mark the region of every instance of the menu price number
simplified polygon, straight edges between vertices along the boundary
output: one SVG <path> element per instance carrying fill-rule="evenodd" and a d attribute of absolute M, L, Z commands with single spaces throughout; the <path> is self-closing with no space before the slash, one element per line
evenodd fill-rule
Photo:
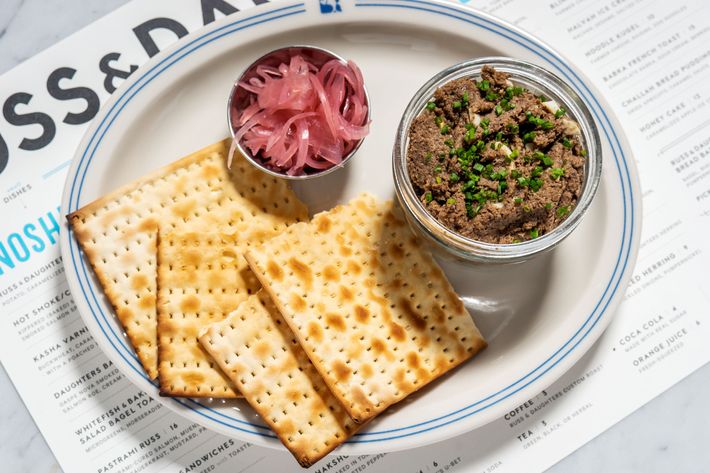
<path fill-rule="evenodd" d="M 461 458 L 462 457 L 458 456 L 446 462 L 436 461 L 432 461 L 431 465 L 426 466 L 426 469 L 421 469 L 416 473 L 426 473 L 430 472 L 435 473 L 443 473 L 449 471 L 453 471 L 455 467 L 461 463 Z"/>

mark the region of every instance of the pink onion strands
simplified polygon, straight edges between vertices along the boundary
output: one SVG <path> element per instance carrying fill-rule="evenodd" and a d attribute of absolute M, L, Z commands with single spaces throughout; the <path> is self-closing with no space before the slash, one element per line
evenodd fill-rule
<path fill-rule="evenodd" d="M 307 169 L 314 171 L 325 170 L 342 163 L 343 158 L 369 133 L 368 108 L 361 71 L 351 60 L 345 64 L 335 59 L 327 62 L 319 68 L 298 54 L 290 58 L 289 64 L 282 63 L 278 67 L 258 66 L 254 77 L 245 82 L 239 82 L 238 86 L 249 92 L 249 103 L 240 110 L 231 109 L 232 123 L 236 131 L 230 152 L 230 160 L 237 142 L 270 169 L 290 175 L 304 175 Z"/>

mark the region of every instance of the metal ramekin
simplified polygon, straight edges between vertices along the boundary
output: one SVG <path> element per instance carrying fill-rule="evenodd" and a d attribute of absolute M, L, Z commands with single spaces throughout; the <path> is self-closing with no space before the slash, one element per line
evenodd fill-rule
<path fill-rule="evenodd" d="M 588 109 L 577 94 L 561 78 L 538 66 L 524 61 L 502 57 L 487 57 L 464 62 L 450 67 L 435 75 L 417 91 L 405 110 L 398 128 L 393 153 L 393 171 L 397 196 L 411 227 L 440 254 L 461 260 L 479 263 L 510 263 L 523 261 L 552 249 L 571 233 L 578 225 L 591 203 L 599 185 L 602 166 L 601 143 L 597 127 Z M 509 73 L 511 82 L 555 101 L 567 110 L 567 116 L 577 122 L 581 131 L 583 145 L 587 152 L 582 193 L 572 213 L 557 227 L 549 233 L 535 239 L 515 244 L 495 244 L 470 239 L 447 228 L 428 212 L 415 193 L 409 178 L 407 164 L 408 132 L 413 119 L 421 113 L 437 88 L 452 80 L 467 77 L 478 79 L 484 65 L 493 66 L 496 70 Z"/>
<path fill-rule="evenodd" d="M 287 61 L 295 54 L 299 54 L 310 60 L 314 64 L 320 66 L 332 59 L 336 59 L 343 63 L 348 62 L 333 52 L 323 48 L 307 45 L 294 45 L 273 50 L 263 55 L 251 64 L 239 75 L 230 92 L 227 104 L 227 124 L 233 138 L 238 130 L 233 124 L 231 110 L 234 105 L 238 108 L 248 100 L 249 92 L 237 86 L 240 81 L 247 81 L 256 74 L 256 67 L 260 65 L 276 66 Z M 235 143 L 237 151 L 241 154 L 253 165 L 260 170 L 272 176 L 290 180 L 305 180 L 324 176 L 344 167 L 347 163 L 358 150 L 365 138 L 361 138 L 354 147 L 342 160 L 339 164 L 323 170 L 314 171 L 309 174 L 291 176 L 286 173 L 267 168 L 264 164 L 239 142 Z M 366 122 L 370 122 L 371 112 L 371 105 L 366 86 L 363 85 L 367 109 Z"/>

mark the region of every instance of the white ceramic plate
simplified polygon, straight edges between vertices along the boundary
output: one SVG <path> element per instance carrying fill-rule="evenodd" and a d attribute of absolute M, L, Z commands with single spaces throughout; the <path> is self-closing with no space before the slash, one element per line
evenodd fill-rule
<path fill-rule="evenodd" d="M 625 137 L 605 101 L 574 66 L 535 38 L 504 22 L 466 7 L 427 0 L 339 0 L 340 11 L 322 12 L 318 0 L 308 0 L 307 4 L 288 1 L 264 5 L 228 17 L 176 43 L 133 74 L 104 107 L 82 141 L 69 172 L 61 208 L 65 215 L 143 174 L 228 135 L 225 117 L 226 100 L 236 74 L 264 52 L 289 44 L 310 44 L 325 47 L 357 62 L 363 71 L 372 101 L 373 131 L 347 169 L 296 188 L 315 213 L 366 190 L 385 198 L 392 198 L 391 153 L 399 117 L 413 93 L 432 75 L 451 64 L 479 56 L 510 56 L 537 63 L 565 78 L 590 107 L 600 129 L 604 156 L 603 180 L 593 206 L 576 232 L 550 255 L 514 268 L 468 268 L 446 264 L 445 269 L 491 346 L 466 365 L 381 415 L 338 452 L 344 454 L 365 454 L 410 448 L 439 441 L 482 426 L 544 389 L 579 359 L 605 329 L 620 301 L 636 257 L 640 225 L 640 195 L 637 176 Z M 99 345 L 127 377 L 156 399 L 178 413 L 213 430 L 255 444 L 280 448 L 280 444 L 245 402 L 160 398 L 155 384 L 147 379 L 70 231 L 63 232 L 61 244 L 67 277 L 80 312 Z"/>

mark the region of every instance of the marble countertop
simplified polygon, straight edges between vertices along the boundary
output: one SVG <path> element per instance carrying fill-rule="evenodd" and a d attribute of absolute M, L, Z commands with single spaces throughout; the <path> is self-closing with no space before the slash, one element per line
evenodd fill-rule
<path fill-rule="evenodd" d="M 620 422 L 551 468 L 549 473 L 635 472 L 656 473 L 672 471 L 700 473 L 710 471 L 710 430 L 708 426 L 709 417 L 705 400 L 710 399 L 710 364 L 708 364 Z M 122 5 L 128 0 L 64 0 L 60 3 L 40 0 L 2 0 L 0 11 L 0 74 Z M 0 370 L 0 461 L 4 472 L 51 473 L 62 471 L 4 370 Z"/>

